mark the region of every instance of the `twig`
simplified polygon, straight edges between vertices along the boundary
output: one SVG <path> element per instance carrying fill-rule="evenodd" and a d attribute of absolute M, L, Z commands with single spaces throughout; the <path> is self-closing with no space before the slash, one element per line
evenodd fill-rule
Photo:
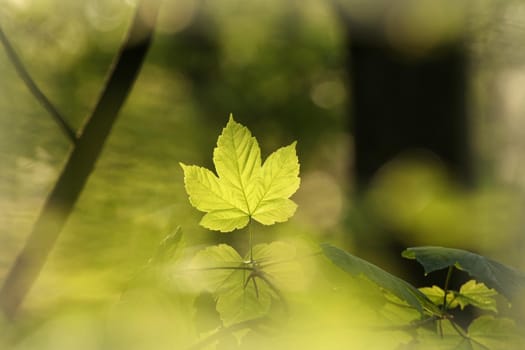
<path fill-rule="evenodd" d="M 446 311 L 447 307 L 448 307 L 447 302 L 447 296 L 449 289 L 449 285 L 451 277 L 453 270 L 453 266 L 449 266 L 446 277 L 444 288 L 443 307 L 443 311 L 447 312 Z"/>
<path fill-rule="evenodd" d="M 142 17 L 146 6 L 151 19 L 155 19 L 161 1 L 141 0 L 137 6 L 136 12 L 127 36 L 115 60 L 101 95 L 90 117 L 88 117 L 75 145 L 54 187 L 49 195 L 28 239 L 9 272 L 0 292 L 0 308 L 8 319 L 13 319 L 25 297 L 38 276 L 50 251 L 53 247 L 79 196 L 88 178 L 92 171 L 107 138 L 122 106 L 131 89 L 144 60 L 153 39 L 154 26 L 151 21 L 146 24 Z"/>
<path fill-rule="evenodd" d="M 0 27 L 0 41 L 4 47 L 7 55 L 21 79 L 35 98 L 48 112 L 69 140 L 74 144 L 77 142 L 76 134 L 72 127 L 68 124 L 66 120 L 58 110 L 42 91 L 33 79 L 18 56 L 1 26 Z"/>

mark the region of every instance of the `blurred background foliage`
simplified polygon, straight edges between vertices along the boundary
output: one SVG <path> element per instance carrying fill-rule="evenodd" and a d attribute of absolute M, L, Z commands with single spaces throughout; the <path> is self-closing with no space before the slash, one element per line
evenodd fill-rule
<path fill-rule="evenodd" d="M 255 242 L 300 236 L 316 241 L 331 241 L 359 255 L 355 242 L 380 240 L 383 227 L 403 234 L 399 239 L 408 245 L 442 245 L 472 250 L 524 270 L 525 228 L 525 46 L 525 5 L 519 0 L 469 2 L 468 15 L 452 21 L 429 20 L 417 15 L 430 10 L 424 6 L 411 12 L 416 24 L 406 20 L 406 33 L 414 33 L 410 26 L 423 23 L 447 35 L 466 35 L 469 58 L 469 122 L 474 159 L 475 185 L 465 190 L 451 178 L 438 158 L 427 154 L 402 154 L 379 171 L 366 192 L 356 197 L 353 175 L 353 128 L 349 113 L 352 103 L 345 64 L 344 31 L 335 6 L 330 1 L 231 0 L 164 0 L 155 41 L 135 86 L 70 219 L 24 307 L 27 312 L 54 310 L 68 304 L 81 308 L 104 304 L 117 297 L 133 274 L 146 263 L 160 241 L 178 224 L 183 228 L 187 246 L 197 247 L 225 240 L 245 250 L 247 243 L 241 232 L 228 236 L 206 231 L 197 225 L 201 215 L 188 204 L 179 162 L 212 167 L 212 150 L 230 112 L 258 138 L 264 157 L 278 147 L 298 140 L 302 185 L 294 198 L 300 205 L 295 217 L 285 224 L 255 228 Z M 97 98 L 113 58 L 126 31 L 135 6 L 135 0 L 98 0 L 78 1 L 56 0 L 1 0 L 0 22 L 30 73 L 75 128 L 79 130 Z M 0 49 L 0 283 L 4 279 L 60 171 L 71 146 L 17 76 L 4 51 Z M 74 319 L 86 333 L 81 337 L 95 341 L 99 323 L 83 317 Z M 374 261 L 395 273 L 398 265 L 383 257 L 380 249 L 374 252 Z M 375 11 L 363 1 L 349 1 L 343 5 L 357 6 L 366 16 Z M 70 323 L 67 315 L 49 326 L 51 334 Z M 144 306 L 144 315 L 156 311 Z M 435 40 L 424 36 L 413 40 Z"/>

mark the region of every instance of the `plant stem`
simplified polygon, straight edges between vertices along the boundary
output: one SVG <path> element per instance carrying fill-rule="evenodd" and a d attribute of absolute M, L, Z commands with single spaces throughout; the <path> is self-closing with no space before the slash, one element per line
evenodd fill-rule
<path fill-rule="evenodd" d="M 447 297 L 450 279 L 452 274 L 453 268 L 453 266 L 449 266 L 446 277 L 444 286 L 443 307 L 443 312 L 446 313 L 447 307 Z M 438 327 L 439 333 L 441 338 L 443 338 L 443 334 L 442 319 L 438 319 Z"/>
<path fill-rule="evenodd" d="M 447 296 L 449 285 L 449 284 L 453 269 L 453 266 L 449 266 L 447 273 L 447 274 L 444 287 L 443 311 L 446 311 L 447 307 Z"/>
<path fill-rule="evenodd" d="M 252 263 L 254 262 L 253 255 L 253 247 L 252 232 L 252 228 L 251 230 L 252 223 L 251 218 L 248 224 L 248 228 L 249 238 L 249 245 L 250 259 L 250 263 Z"/>

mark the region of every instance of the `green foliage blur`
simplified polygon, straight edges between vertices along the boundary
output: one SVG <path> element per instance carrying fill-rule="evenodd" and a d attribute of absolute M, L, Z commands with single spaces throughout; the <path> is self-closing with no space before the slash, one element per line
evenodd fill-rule
<path fill-rule="evenodd" d="M 116 280 L 124 279 L 147 259 L 154 248 L 172 226 L 181 225 L 194 245 L 215 240 L 215 235 L 197 227 L 198 215 L 190 206 L 184 193 L 182 174 L 178 161 L 209 166 L 216 137 L 232 112 L 261 137 L 263 158 L 278 145 L 301 139 L 300 154 L 306 180 L 316 192 L 326 184 L 332 197 L 317 202 L 312 214 L 323 217 L 322 230 L 336 229 L 342 212 L 345 152 L 346 136 L 344 128 L 344 71 L 340 61 L 340 34 L 328 7 L 314 0 L 297 7 L 294 3 L 258 2 L 250 5 L 235 1 L 224 1 L 219 4 L 190 1 L 166 1 L 163 5 L 157 34 L 145 65 L 89 182 L 47 266 L 53 278 L 47 283 L 42 275 L 42 289 L 50 282 L 51 294 L 78 295 L 65 290 L 71 288 L 94 297 L 112 292 Z M 10 0 L 2 11 L 2 25 L 34 78 L 76 129 L 80 128 L 99 94 L 111 62 L 125 33 L 133 12 L 133 1 L 44 1 L 37 4 Z M 2 52 L 1 145 L 2 250 L 1 269 L 3 276 L 20 248 L 68 153 L 69 145 L 54 123 L 28 92 Z M 63 291 L 56 291 L 54 278 L 71 280 L 70 269 L 75 269 L 78 282 L 63 284 Z M 68 15 L 54 17 L 52 9 Z M 302 225 L 301 231 L 311 228 L 311 224 Z M 333 148 L 341 155 L 333 158 Z M 316 219 L 305 212 L 312 223 Z"/>
<path fill-rule="evenodd" d="M 399 263 L 385 256 L 380 234 L 386 227 L 408 245 L 439 245 L 472 250 L 524 271 L 525 149 L 525 102 L 525 48 L 520 44 L 525 37 L 525 6 L 518 1 L 480 1 L 464 30 L 469 34 L 471 131 L 477 176 L 475 188 L 463 189 L 450 179 L 439 160 L 428 154 L 403 154 L 380 170 L 367 192 L 356 195 L 352 175 L 352 128 L 348 110 L 352 103 L 344 63 L 344 33 L 339 17 L 329 1 L 233 0 L 164 0 L 155 40 L 141 73 L 76 207 L 23 307 L 19 323 L 12 325 L 0 318 L 0 349 L 15 344 L 15 349 L 157 349 L 190 348 L 198 336 L 208 334 L 220 324 L 210 295 L 181 289 L 170 268 L 155 272 L 143 271 L 162 240 L 180 225 L 189 256 L 210 245 L 226 242 L 244 253 L 249 245 L 243 231 L 221 235 L 198 226 L 201 214 L 191 207 L 185 192 L 180 162 L 213 168 L 211 152 L 230 112 L 258 138 L 263 158 L 280 146 L 296 141 L 301 168 L 301 187 L 293 198 L 299 207 L 291 221 L 270 227 L 253 226 L 254 243 L 268 243 L 279 238 L 309 245 L 327 241 L 360 255 L 358 242 L 367 242 L 367 257 L 390 272 L 403 274 Z M 135 0 L 3 0 L 0 9 L 0 23 L 31 74 L 75 129 L 80 129 L 101 91 L 106 74 L 124 36 L 135 7 Z M 71 148 L 67 140 L 17 76 L 4 51 L 0 51 L 0 284 L 18 254 Z M 371 286 L 357 282 L 323 260 L 305 264 L 306 274 L 299 290 L 293 291 L 294 315 L 278 335 L 282 348 L 337 348 L 381 349 L 395 341 L 408 345 L 405 333 L 389 330 L 377 338 L 373 326 L 390 327 L 383 316 L 396 313 L 395 322 L 414 320 L 414 313 L 375 307 L 382 296 Z M 257 333 L 223 336 L 216 349 L 234 349 L 243 335 L 246 348 L 254 349 L 272 346 Z M 505 312 L 525 319 L 525 302 Z"/>

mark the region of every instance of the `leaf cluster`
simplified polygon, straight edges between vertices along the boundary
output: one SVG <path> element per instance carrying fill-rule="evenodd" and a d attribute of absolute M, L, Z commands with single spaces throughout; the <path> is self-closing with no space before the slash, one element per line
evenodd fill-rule
<path fill-rule="evenodd" d="M 370 281 L 384 296 L 384 303 L 376 306 L 391 316 L 398 313 L 405 324 L 397 323 L 390 331 L 406 332 L 412 337 L 407 346 L 416 349 L 500 349 L 508 345 L 517 346 L 524 342 L 512 320 L 494 317 L 497 309 L 495 297 L 500 293 L 510 299 L 516 297 L 525 286 L 525 278 L 522 273 L 500 263 L 464 250 L 439 247 L 416 247 L 406 249 L 401 256 L 414 259 L 424 267 L 426 273 L 448 268 L 449 274 L 443 288 L 438 286 L 418 288 L 371 263 L 330 244 L 321 244 L 320 250 L 328 260 L 348 274 Z M 208 229 L 227 232 L 246 227 L 252 220 L 268 225 L 288 220 L 294 213 L 297 206 L 290 198 L 300 185 L 299 164 L 295 149 L 295 142 L 272 153 L 263 163 L 258 143 L 247 128 L 237 122 L 231 117 L 218 139 L 213 155 L 216 174 L 203 167 L 182 164 L 185 185 L 191 205 L 205 213 L 200 224 Z M 278 305 L 282 311 L 289 312 L 284 292 L 288 287 L 299 284 L 304 271 L 297 260 L 294 246 L 280 241 L 252 246 L 250 233 L 249 252 L 242 257 L 232 246 L 224 244 L 207 247 L 196 254 L 188 267 L 198 288 L 213 295 L 216 311 L 220 316 L 222 329 L 213 334 L 217 337 L 226 329 L 240 329 L 258 320 L 267 319 Z M 453 319 L 450 310 L 458 308 L 463 311 L 468 305 L 491 314 L 482 315 L 473 320 L 467 329 L 461 328 Z M 468 272 L 474 278 L 455 290 L 448 289 L 448 280 L 454 268 Z M 427 324 L 435 325 L 434 329 L 428 329 Z M 176 237 L 168 240 L 177 242 Z M 415 313 L 418 319 L 411 317 Z"/>
<path fill-rule="evenodd" d="M 454 267 L 468 272 L 480 281 L 470 280 L 461 286 L 458 291 L 448 289 L 445 281 L 444 289 L 437 286 L 416 288 L 407 282 L 362 259 L 331 245 L 323 244 L 322 249 L 325 255 L 338 267 L 350 274 L 361 276 L 373 282 L 386 293 L 386 300 L 394 300 L 388 295 L 393 295 L 420 313 L 421 319 L 402 329 L 416 330 L 412 344 L 415 349 L 493 349 L 520 348 L 525 344 L 525 340 L 512 320 L 505 318 L 497 318 L 492 315 L 483 315 L 473 320 L 466 331 L 454 322 L 455 321 L 448 311 L 458 307 L 462 310 L 469 305 L 480 310 L 498 313 L 495 297 L 500 293 L 513 296 L 522 283 L 522 273 L 509 267 L 468 251 L 439 247 L 421 247 L 409 248 L 402 253 L 404 257 L 416 260 L 423 265 L 427 273 L 446 268 L 452 269 Z M 422 327 L 429 322 L 436 323 L 436 328 L 432 330 Z M 487 287 L 486 283 L 490 283 L 495 289 Z"/>

